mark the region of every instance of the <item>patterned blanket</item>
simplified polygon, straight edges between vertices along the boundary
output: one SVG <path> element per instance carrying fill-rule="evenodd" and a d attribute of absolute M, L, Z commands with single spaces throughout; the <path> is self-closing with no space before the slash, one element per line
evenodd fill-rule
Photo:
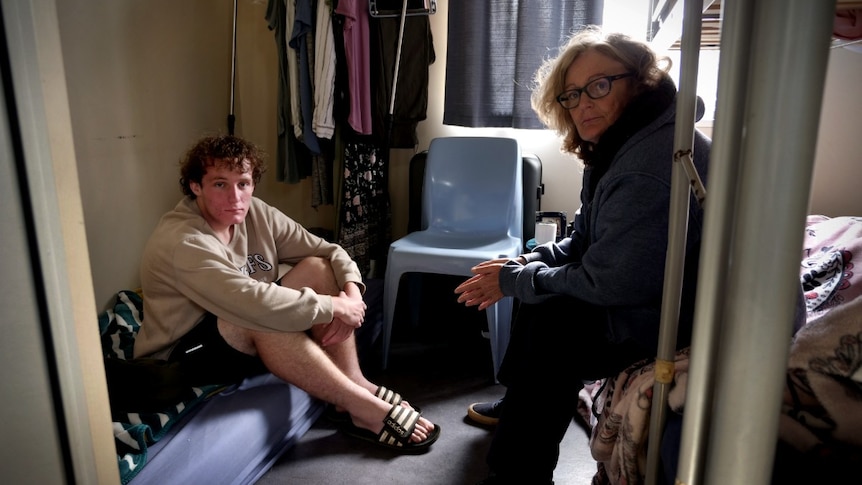
<path fill-rule="evenodd" d="M 189 389 L 182 396 L 176 405 L 170 406 L 159 412 L 128 412 L 119 416 L 115 414 L 113 425 L 121 481 L 124 485 L 130 482 L 147 462 L 148 447 L 162 438 L 171 428 L 178 421 L 208 397 L 223 388 L 217 385 Z M 114 307 L 100 314 L 98 319 L 102 348 L 105 359 L 132 360 L 134 339 L 140 327 L 143 317 L 142 299 L 138 293 L 124 290 L 118 293 Z"/>
<path fill-rule="evenodd" d="M 807 322 L 794 336 L 790 349 L 787 378 L 779 428 L 779 439 L 798 453 L 798 457 L 822 463 L 824 457 L 854 463 L 862 463 L 862 328 L 862 272 L 854 271 L 854 265 L 862 251 L 862 217 L 829 217 L 813 215 L 808 217 L 800 269 L 800 279 L 806 298 Z M 592 485 L 643 484 L 646 470 L 646 455 L 654 377 L 654 361 L 650 359 L 634 364 L 616 376 L 586 386 L 580 395 L 579 412 L 591 425 L 590 449 L 599 466 Z M 689 349 L 682 349 L 676 356 L 668 400 L 671 412 L 680 413 L 684 410 L 689 358 Z"/>
<path fill-rule="evenodd" d="M 614 377 L 587 385 L 581 393 L 581 399 L 586 403 L 580 409 L 592 409 L 592 414 L 584 417 L 590 420 L 591 434 L 589 441 L 592 456 L 597 461 L 597 471 L 592 481 L 593 485 L 641 484 L 645 482 L 647 445 L 655 372 L 655 362 L 651 359 L 636 363 Z M 672 412 L 683 413 L 689 360 L 689 348 L 677 352 L 674 362 L 674 374 L 668 396 L 668 404 Z"/>
<path fill-rule="evenodd" d="M 862 295 L 862 273 L 854 272 L 854 257 L 862 255 L 862 217 L 854 217 L 848 216 L 831 218 L 820 215 L 809 215 L 806 222 L 805 239 L 800 274 L 806 301 L 809 321 Z"/>

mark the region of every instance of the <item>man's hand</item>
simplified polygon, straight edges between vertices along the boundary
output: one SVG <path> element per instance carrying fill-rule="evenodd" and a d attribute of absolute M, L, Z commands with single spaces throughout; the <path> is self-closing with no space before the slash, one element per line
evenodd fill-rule
<path fill-rule="evenodd" d="M 362 300 L 362 293 L 360 289 L 359 285 L 353 282 L 347 282 L 344 287 L 343 290 L 347 295 L 349 297 L 356 300 Z"/>
<path fill-rule="evenodd" d="M 347 339 L 355 329 L 360 327 L 364 321 L 366 306 L 356 285 L 350 284 L 346 289 L 351 292 L 349 296 L 345 291 L 341 291 L 338 296 L 332 296 L 333 312 L 334 317 L 331 323 L 323 324 L 325 328 L 320 339 L 321 346 L 325 346 L 340 343 Z"/>
<path fill-rule="evenodd" d="M 346 324 L 336 317 L 333 321 L 327 324 L 320 324 L 316 326 L 323 327 L 323 332 L 320 338 L 320 345 L 324 347 L 331 345 L 340 343 L 348 339 L 355 329 L 351 326 Z"/>
<path fill-rule="evenodd" d="M 332 296 L 333 312 L 334 319 L 340 319 L 346 324 L 358 329 L 364 321 L 364 317 L 366 309 L 366 305 L 361 296 L 357 297 L 348 296 L 347 292 L 341 291 L 338 296 Z"/>

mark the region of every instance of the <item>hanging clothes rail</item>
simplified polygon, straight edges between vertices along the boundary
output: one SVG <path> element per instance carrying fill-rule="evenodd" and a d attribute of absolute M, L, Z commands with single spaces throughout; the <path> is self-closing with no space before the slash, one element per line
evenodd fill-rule
<path fill-rule="evenodd" d="M 436 13 L 437 5 L 436 0 L 409 0 L 404 3 L 403 7 L 398 5 L 398 2 L 390 0 L 370 0 L 369 4 L 370 16 L 380 18 L 406 16 L 429 15 Z"/>

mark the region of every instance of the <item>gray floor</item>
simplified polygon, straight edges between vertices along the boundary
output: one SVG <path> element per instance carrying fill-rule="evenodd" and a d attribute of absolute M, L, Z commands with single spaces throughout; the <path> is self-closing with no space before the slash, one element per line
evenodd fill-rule
<path fill-rule="evenodd" d="M 377 382 L 395 389 L 422 409 L 423 415 L 441 426 L 441 436 L 428 453 L 416 456 L 400 455 L 345 435 L 324 418 L 317 422 L 296 446 L 286 453 L 258 483 L 262 485 L 289 484 L 412 484 L 446 485 L 474 484 L 486 476 L 484 457 L 494 430 L 473 425 L 465 419 L 466 408 L 471 402 L 495 399 L 502 394 L 502 387 L 493 382 L 488 341 L 480 336 L 482 321 L 474 309 L 454 308 L 445 304 L 422 308 L 423 320 L 412 329 L 399 314 L 397 320 L 388 370 L 380 371 L 377 356 L 368 357 L 367 374 Z M 562 444 L 560 461 L 555 474 L 556 485 L 589 484 L 596 469 L 595 462 L 590 458 L 585 431 L 573 423 Z M 426 300 L 441 301 L 430 291 Z M 443 291 L 443 302 L 452 293 Z"/>

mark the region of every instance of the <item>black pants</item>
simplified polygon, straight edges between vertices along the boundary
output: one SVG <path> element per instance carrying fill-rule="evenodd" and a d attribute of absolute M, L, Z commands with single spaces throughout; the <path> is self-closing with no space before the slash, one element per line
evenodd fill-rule
<path fill-rule="evenodd" d="M 497 379 L 507 388 L 500 421 L 496 429 L 487 458 L 491 471 L 512 482 L 534 484 L 551 483 L 559 454 L 559 445 L 577 411 L 578 395 L 584 381 L 598 379 L 614 375 L 632 363 L 648 356 L 649 352 L 632 343 L 615 344 L 608 342 L 606 334 L 607 318 L 605 309 L 593 306 L 573 298 L 560 296 L 537 305 L 521 305 L 515 320 L 510 341 Z"/>
<path fill-rule="evenodd" d="M 266 368 L 259 357 L 246 354 L 231 347 L 223 338 L 218 330 L 217 319 L 214 314 L 207 314 L 196 326 L 180 339 L 168 358 L 169 362 L 179 364 L 182 373 L 190 386 L 197 386 L 215 384 L 231 384 L 241 382 L 244 378 L 266 373 Z"/>

